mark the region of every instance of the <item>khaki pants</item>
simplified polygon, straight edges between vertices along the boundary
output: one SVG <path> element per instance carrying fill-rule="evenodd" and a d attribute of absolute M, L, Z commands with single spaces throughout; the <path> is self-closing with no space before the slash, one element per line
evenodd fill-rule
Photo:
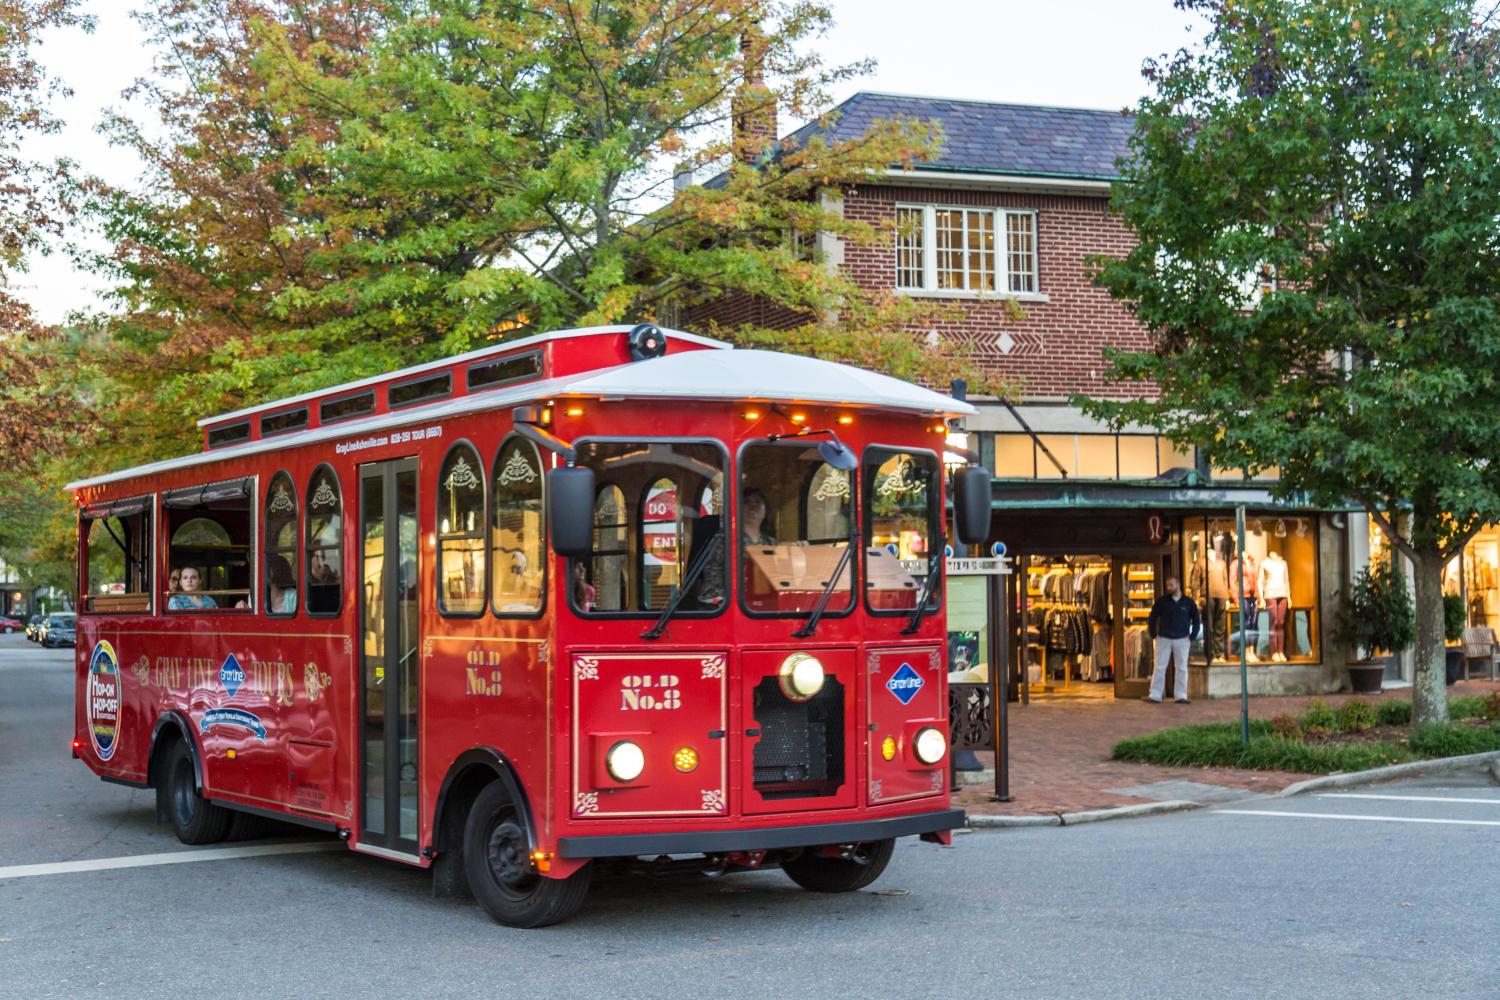
<path fill-rule="evenodd" d="M 1175 661 L 1174 698 L 1181 700 L 1187 699 L 1188 660 L 1191 640 L 1187 638 L 1174 639 L 1159 637 L 1154 640 L 1155 658 L 1155 665 L 1150 687 L 1150 697 L 1159 702 L 1163 697 L 1168 663 Z"/>

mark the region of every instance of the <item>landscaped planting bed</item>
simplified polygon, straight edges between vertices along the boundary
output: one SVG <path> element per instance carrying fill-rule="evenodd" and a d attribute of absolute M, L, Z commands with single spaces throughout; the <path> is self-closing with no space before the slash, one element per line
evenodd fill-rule
<path fill-rule="evenodd" d="M 1242 745 L 1238 722 L 1180 726 L 1116 742 L 1111 753 L 1115 759 L 1170 766 L 1211 766 L 1317 774 L 1363 770 L 1395 763 L 1500 750 L 1500 691 L 1488 695 L 1457 698 L 1450 701 L 1450 722 L 1412 726 L 1410 702 L 1390 701 L 1377 704 L 1353 698 L 1336 709 L 1316 700 L 1299 716 L 1279 715 L 1271 719 L 1251 719 L 1249 745 Z"/>

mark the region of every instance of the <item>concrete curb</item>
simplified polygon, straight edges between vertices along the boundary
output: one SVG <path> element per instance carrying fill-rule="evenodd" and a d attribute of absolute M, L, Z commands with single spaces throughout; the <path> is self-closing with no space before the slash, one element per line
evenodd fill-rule
<path fill-rule="evenodd" d="M 969 827 L 977 829 L 1072 826 L 1118 819 L 1143 817 L 1200 808 L 1202 804 L 1186 800 L 1171 800 L 1162 802 L 1148 803 L 1072 813 L 1031 815 L 995 815 L 971 814 L 967 817 Z"/>
<path fill-rule="evenodd" d="M 1500 768 L 1500 750 L 1482 753 L 1398 764 L 1364 771 L 1335 774 L 1293 783 L 1275 794 L 1279 797 L 1289 797 L 1329 788 L 1357 787 L 1421 775 L 1447 773 L 1478 768 L 1488 768 L 1492 777 L 1500 778 L 1496 773 Z"/>

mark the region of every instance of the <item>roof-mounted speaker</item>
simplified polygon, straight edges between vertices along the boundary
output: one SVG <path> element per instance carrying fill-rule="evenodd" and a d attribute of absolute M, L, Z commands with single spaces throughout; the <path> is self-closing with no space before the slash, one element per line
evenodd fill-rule
<path fill-rule="evenodd" d="M 638 361 L 661 357 L 666 353 L 667 339 L 663 331 L 653 324 L 643 323 L 631 329 L 626 337 L 632 359 Z"/>

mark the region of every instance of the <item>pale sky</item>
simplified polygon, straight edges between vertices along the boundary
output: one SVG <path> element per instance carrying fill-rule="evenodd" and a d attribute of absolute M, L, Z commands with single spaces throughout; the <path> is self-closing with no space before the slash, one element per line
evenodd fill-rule
<path fill-rule="evenodd" d="M 1133 103 L 1145 90 L 1139 71 L 1143 59 L 1189 43 L 1187 28 L 1196 19 L 1174 8 L 1170 0 L 1054 0 L 1044 3 L 997 0 L 828 0 L 838 23 L 820 45 L 826 62 L 840 65 L 871 56 L 879 62 L 873 74 L 850 83 L 836 99 L 860 89 L 931 96 L 1110 109 Z M 74 89 L 74 96 L 54 109 L 66 124 L 61 134 L 36 140 L 28 148 L 39 157 L 68 156 L 87 170 L 115 183 L 131 183 L 140 167 L 130 154 L 110 147 L 95 131 L 104 107 L 123 105 L 119 94 L 137 77 L 150 73 L 151 56 L 141 32 L 127 13 L 139 4 L 133 0 L 85 0 L 84 7 L 99 20 L 95 33 L 53 32 L 42 47 L 42 61 Z M 29 273 L 18 276 L 14 288 L 46 323 L 62 321 L 71 311 L 97 307 L 100 280 L 74 268 L 64 253 L 33 257 Z M 70 237 L 101 248 L 98 237 L 75 231 Z"/>

